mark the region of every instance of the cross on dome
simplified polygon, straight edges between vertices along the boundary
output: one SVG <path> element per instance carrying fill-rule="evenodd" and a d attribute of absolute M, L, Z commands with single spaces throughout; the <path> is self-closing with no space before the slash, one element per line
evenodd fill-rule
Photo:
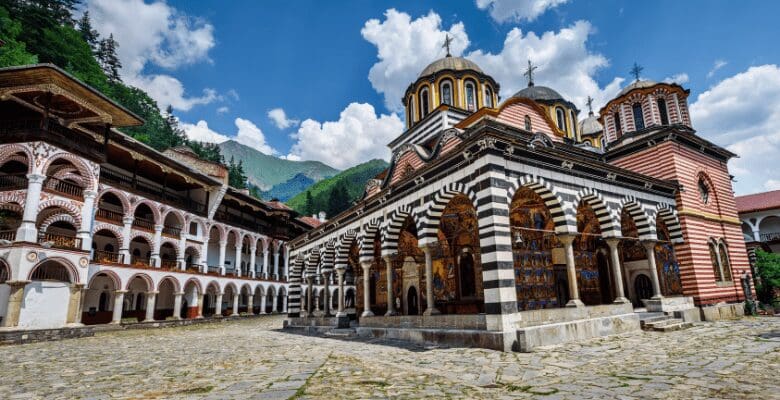
<path fill-rule="evenodd" d="M 528 79 L 528 85 L 529 87 L 534 86 L 533 77 L 533 72 L 539 67 L 533 65 L 531 60 L 529 58 L 528 63 L 528 67 L 524 74 Z"/>
<path fill-rule="evenodd" d="M 589 96 L 588 95 L 586 103 L 589 110 L 589 115 L 592 116 L 594 115 L 592 106 L 593 100 L 593 98 Z"/>
<path fill-rule="evenodd" d="M 634 75 L 636 81 L 638 82 L 640 79 L 640 75 L 642 71 L 644 68 L 640 66 L 635 62 L 631 70 L 631 74 Z"/>
<path fill-rule="evenodd" d="M 446 34 L 444 43 L 442 46 L 442 48 L 446 48 L 446 57 L 451 57 L 450 49 L 450 45 L 452 42 L 452 38 L 450 38 L 448 34 Z"/>

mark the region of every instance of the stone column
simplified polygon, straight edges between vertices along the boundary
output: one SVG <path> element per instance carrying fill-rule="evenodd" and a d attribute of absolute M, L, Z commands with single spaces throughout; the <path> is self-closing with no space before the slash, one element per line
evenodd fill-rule
<path fill-rule="evenodd" d="M 287 312 L 287 296 L 284 296 L 283 299 L 282 309 L 281 311 L 283 312 Z"/>
<path fill-rule="evenodd" d="M 203 317 L 204 294 L 200 294 L 199 296 L 198 294 L 198 306 L 196 319 L 202 319 Z"/>
<path fill-rule="evenodd" d="M 133 215 L 127 215 L 123 217 L 122 242 L 119 251 L 122 257 L 122 264 L 130 264 L 132 260 L 131 259 L 130 245 L 132 238 L 132 226 L 134 219 Z"/>
<path fill-rule="evenodd" d="M 173 310 L 174 308 L 173 317 L 174 319 L 179 320 L 181 319 L 180 315 L 181 313 L 182 297 L 184 293 L 182 292 L 178 292 L 174 293 L 174 305 Z"/>
<path fill-rule="evenodd" d="M 395 295 L 393 289 L 393 278 L 392 256 L 383 256 L 385 262 L 387 278 L 387 292 L 388 308 L 385 316 L 392 316 L 399 315 L 395 309 Z"/>
<path fill-rule="evenodd" d="M 208 273 L 208 250 L 210 237 L 206 234 L 203 239 L 204 241 L 201 247 L 201 251 L 200 262 L 201 266 L 200 270 L 204 273 Z"/>
<path fill-rule="evenodd" d="M 422 249 L 425 255 L 425 268 L 426 290 L 426 310 L 422 313 L 427 316 L 440 314 L 440 312 L 435 305 L 435 297 L 433 293 L 433 283 L 432 258 L 431 249 L 425 245 Z"/>
<path fill-rule="evenodd" d="M 260 311 L 259 314 L 266 314 L 266 305 L 267 293 L 263 293 L 263 294 L 261 297 Z"/>
<path fill-rule="evenodd" d="M 336 270 L 338 282 L 338 307 L 336 317 L 343 317 L 347 316 L 345 309 L 345 291 L 344 282 L 345 266 L 337 266 Z"/>
<path fill-rule="evenodd" d="M 361 266 L 363 270 L 363 296 L 364 300 L 363 302 L 364 306 L 364 310 L 361 315 L 363 317 L 371 317 L 375 314 L 371 311 L 370 304 L 370 272 L 371 262 L 362 262 Z"/>
<path fill-rule="evenodd" d="M 285 249 L 286 254 L 285 258 L 284 269 L 284 281 L 288 281 L 289 277 L 289 250 Z"/>
<path fill-rule="evenodd" d="M 154 235 L 154 240 L 153 247 L 151 253 L 151 262 L 152 266 L 159 268 L 161 267 L 161 259 L 160 254 L 161 242 L 161 238 L 162 230 L 164 226 L 161 224 L 156 224 L 154 227 L 155 232 Z"/>
<path fill-rule="evenodd" d="M 237 277 L 241 277 L 241 269 L 242 247 L 242 243 L 236 243 L 235 250 L 235 254 L 234 269 Z"/>
<path fill-rule="evenodd" d="M 313 309 L 314 311 L 313 303 L 314 299 L 313 298 L 313 291 L 314 277 L 310 275 L 307 279 L 307 293 L 306 297 L 307 301 L 307 316 L 309 317 L 313 315 Z"/>
<path fill-rule="evenodd" d="M 254 299 L 256 294 L 257 293 L 248 295 L 247 302 L 247 314 L 249 315 L 253 315 L 255 314 L 253 310 L 254 304 Z"/>
<path fill-rule="evenodd" d="M 115 296 L 114 299 L 112 319 L 111 324 L 117 324 L 121 323 L 122 316 L 124 303 L 124 296 L 127 291 L 123 290 L 118 290 L 114 291 Z"/>
<path fill-rule="evenodd" d="M 263 278 L 268 278 L 269 274 L 269 251 L 267 247 L 263 249 L 263 265 L 262 270 L 263 274 Z"/>
<path fill-rule="evenodd" d="M 256 241 L 253 241 L 253 243 L 250 248 L 250 275 L 252 279 L 256 278 L 256 265 L 255 267 L 256 259 L 256 254 L 257 248 Z"/>
<path fill-rule="evenodd" d="M 37 242 L 38 234 L 36 224 L 37 217 L 43 183 L 46 178 L 46 175 L 36 174 L 27 174 L 28 185 L 21 224 L 17 231 L 16 241 Z"/>
<path fill-rule="evenodd" d="M 238 310 L 239 308 L 239 293 L 234 293 L 233 296 L 233 305 L 232 312 L 231 316 L 238 316 L 239 314 Z"/>
<path fill-rule="evenodd" d="M 278 293 L 276 293 L 271 299 L 271 312 L 272 314 L 278 312 Z"/>
<path fill-rule="evenodd" d="M 648 262 L 650 270 L 650 275 L 653 288 L 653 295 L 652 299 L 659 299 L 663 298 L 661 291 L 659 278 L 656 264 L 655 253 L 655 248 L 656 240 L 645 240 L 641 242 L 645 248 Z"/>
<path fill-rule="evenodd" d="M 273 279 L 275 280 L 279 280 L 279 248 L 276 248 L 274 252 L 274 262 Z"/>
<path fill-rule="evenodd" d="M 82 325 L 81 322 L 82 298 L 85 285 L 80 283 L 75 283 L 70 286 L 70 294 L 67 313 L 66 316 L 66 325 L 73 326 L 78 326 Z"/>
<path fill-rule="evenodd" d="M 147 300 L 146 313 L 145 317 L 144 322 L 150 321 L 154 321 L 155 304 L 157 292 L 147 292 Z"/>
<path fill-rule="evenodd" d="M 625 296 L 622 275 L 622 266 L 620 265 L 619 248 L 620 239 L 616 238 L 607 238 L 606 242 L 609 248 L 613 274 L 615 283 L 616 295 L 615 303 L 629 303 L 629 300 Z"/>
<path fill-rule="evenodd" d="M 179 240 L 178 247 L 178 253 L 179 257 L 177 259 L 179 266 L 182 271 L 186 270 L 186 239 L 187 235 L 185 229 L 187 228 L 182 227 Z"/>
<path fill-rule="evenodd" d="M 583 307 L 584 305 L 580 299 L 577 280 L 574 254 L 573 249 L 573 242 L 576 236 L 572 234 L 557 235 L 559 240 L 564 246 L 569 290 L 570 301 L 565 305 L 568 307 Z"/>
<path fill-rule="evenodd" d="M 14 327 L 18 325 L 24 294 L 24 288 L 31 281 L 7 281 L 5 282 L 10 288 L 10 292 L 8 298 L 7 309 L 5 317 L 3 320 L 3 327 Z"/>
<path fill-rule="evenodd" d="M 214 317 L 219 318 L 223 317 L 222 316 L 222 306 L 223 294 L 219 292 L 216 296 L 215 305 L 215 312 Z"/>
<path fill-rule="evenodd" d="M 84 201 L 81 210 L 81 224 L 76 235 L 76 237 L 81 239 L 81 249 L 85 251 L 90 251 L 92 248 L 92 227 L 94 219 L 94 204 L 98 193 L 93 190 L 84 190 L 83 193 Z"/>
<path fill-rule="evenodd" d="M 219 264 L 218 266 L 220 270 L 220 275 L 224 276 L 226 272 L 225 262 L 226 250 L 227 241 L 226 240 L 222 240 L 218 243 L 220 244 L 219 255 Z"/>
<path fill-rule="evenodd" d="M 324 299 L 323 304 L 324 302 L 324 316 L 328 317 L 332 316 L 331 311 L 331 306 L 330 283 L 330 278 L 332 271 L 328 270 L 322 272 L 324 279 L 324 296 L 323 294 Z"/>

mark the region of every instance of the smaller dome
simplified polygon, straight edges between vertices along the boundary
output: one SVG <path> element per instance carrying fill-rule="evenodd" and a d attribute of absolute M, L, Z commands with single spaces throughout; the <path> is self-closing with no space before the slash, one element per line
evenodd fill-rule
<path fill-rule="evenodd" d="M 645 88 L 653 86 L 659 83 L 651 80 L 639 80 L 635 81 L 621 90 L 617 97 L 619 97 L 631 91 L 631 90 Z"/>
<path fill-rule="evenodd" d="M 461 57 L 446 56 L 429 64 L 420 74 L 419 77 L 428 76 L 440 71 L 447 70 L 459 71 L 464 70 L 472 70 L 480 73 L 484 73 L 476 63 Z"/>
<path fill-rule="evenodd" d="M 562 96 L 556 91 L 548 87 L 544 86 L 529 86 L 519 91 L 512 96 L 514 98 L 526 98 L 537 101 L 538 100 L 554 101 L 555 100 L 564 100 Z"/>
<path fill-rule="evenodd" d="M 603 131 L 603 127 L 598 121 L 597 117 L 592 114 L 583 120 L 579 122 L 579 130 L 582 135 L 590 135 L 598 133 Z"/>

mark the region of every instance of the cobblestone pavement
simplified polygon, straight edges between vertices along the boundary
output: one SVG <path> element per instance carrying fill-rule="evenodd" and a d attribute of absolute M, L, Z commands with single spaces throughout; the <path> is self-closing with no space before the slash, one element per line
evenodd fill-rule
<path fill-rule="evenodd" d="M 688 330 L 668 333 L 640 333 L 548 348 L 530 354 L 498 352 L 478 349 L 430 348 L 394 342 L 367 340 L 345 340 L 309 337 L 276 331 L 284 318 L 277 316 L 185 327 L 98 333 L 95 337 L 52 342 L 0 347 L 0 399 L 42 398 L 230 398 L 275 399 L 298 398 L 466 398 L 681 398 L 780 398 L 777 373 L 780 362 L 780 318 L 745 319 L 741 321 L 699 324 Z"/>

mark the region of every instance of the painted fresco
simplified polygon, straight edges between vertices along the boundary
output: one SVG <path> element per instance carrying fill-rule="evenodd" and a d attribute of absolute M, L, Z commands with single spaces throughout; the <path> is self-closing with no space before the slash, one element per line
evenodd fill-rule
<path fill-rule="evenodd" d="M 655 257 L 661 283 L 662 294 L 667 296 L 672 295 L 682 295 L 683 291 L 680 275 L 680 267 L 676 257 L 673 244 L 670 241 L 670 237 L 668 229 L 659 217 L 656 227 L 659 240 L 655 247 Z"/>
<path fill-rule="evenodd" d="M 552 249 L 560 246 L 554 233 L 554 223 L 550 214 L 542 199 L 534 192 L 526 188 L 522 188 L 518 192 L 512 202 L 510 212 L 510 222 L 512 229 L 513 243 L 512 247 L 515 273 L 515 282 L 519 310 L 529 310 L 559 307 L 558 300 L 556 295 L 554 267 L 552 259 Z"/>
<path fill-rule="evenodd" d="M 601 233 L 598 219 L 590 206 L 586 204 L 582 204 L 578 209 L 577 216 L 577 228 L 579 234 L 574 243 L 574 253 L 578 287 L 580 295 L 581 301 L 587 305 L 602 304 L 602 298 L 599 271 L 597 263 L 597 243 L 600 238 Z M 607 276 L 602 279 L 609 279 Z"/>
<path fill-rule="evenodd" d="M 626 209 L 622 211 L 621 218 L 621 228 L 622 236 L 627 239 L 622 240 L 620 244 L 622 261 L 623 263 L 628 262 L 646 260 L 647 258 L 647 252 L 638 239 L 639 236 L 637 227 L 635 222 Z"/>

